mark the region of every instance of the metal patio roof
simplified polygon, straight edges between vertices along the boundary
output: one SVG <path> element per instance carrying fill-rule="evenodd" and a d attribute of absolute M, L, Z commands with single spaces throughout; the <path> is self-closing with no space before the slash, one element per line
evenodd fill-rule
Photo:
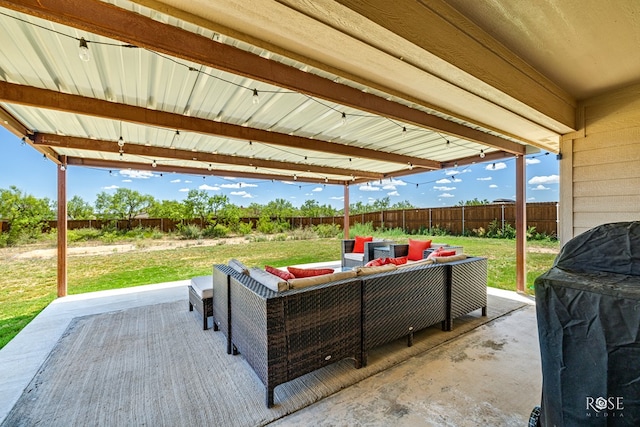
<path fill-rule="evenodd" d="M 200 174 L 339 184 L 368 181 L 526 154 L 540 150 L 527 142 L 345 78 L 137 4 L 118 0 L 115 6 L 91 0 L 83 3 L 93 14 L 104 13 L 105 20 L 115 24 L 105 29 L 88 14 L 53 1 L 41 8 L 33 2 L 0 2 L 17 10 L 0 8 L 0 113 L 5 126 L 58 164 L 111 168 L 131 168 Z M 256 60 L 260 69 L 276 67 L 271 73 L 277 77 L 280 68 L 287 71 L 279 85 L 276 78 L 252 78 L 254 64 L 227 65 L 225 51 L 237 56 L 230 61 Z M 79 56 L 80 39 L 86 40 L 90 60 L 84 62 Z M 306 79 L 303 90 L 296 90 L 294 79 Z M 205 58 L 208 49 L 224 49 Z M 108 37 L 120 28 L 122 36 Z M 163 32 L 166 42 L 153 31 Z M 190 52 L 194 39 L 199 46 Z M 313 94 L 313 87 L 325 85 Z M 157 41 L 159 46 L 144 46 Z M 228 71 L 235 66 L 240 72 Z"/>

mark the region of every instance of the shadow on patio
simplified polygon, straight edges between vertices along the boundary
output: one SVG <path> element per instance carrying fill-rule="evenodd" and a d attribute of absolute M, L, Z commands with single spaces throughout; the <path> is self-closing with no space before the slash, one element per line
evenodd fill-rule
<path fill-rule="evenodd" d="M 390 343 L 361 370 L 354 369 L 352 360 L 344 360 L 276 388 L 276 406 L 268 410 L 263 403 L 264 390 L 261 383 L 241 356 L 226 355 L 221 333 L 202 329 L 197 313 L 187 311 L 187 281 L 175 282 L 69 296 L 54 301 L 0 352 L 0 417 L 5 425 L 14 425 L 17 418 L 26 426 L 36 421 L 20 414 L 20 405 L 39 407 L 39 401 L 52 400 L 39 409 L 49 425 L 69 425 L 86 423 L 90 415 L 92 424 L 112 425 L 116 423 L 170 425 L 377 425 L 446 425 L 459 426 L 492 425 L 526 425 L 531 409 L 540 402 L 541 376 L 535 310 L 531 300 L 516 293 L 489 288 L 489 321 L 480 320 L 479 310 L 456 321 L 455 335 L 432 326 L 416 337 L 416 345 L 409 350 L 404 342 Z M 78 418 L 70 421 L 66 407 L 75 405 L 90 409 Z M 115 343 L 104 342 L 104 328 L 121 330 Z M 167 327 L 182 322 L 183 327 L 167 340 Z M 384 359 L 392 349 L 394 353 L 405 352 L 406 356 L 390 361 Z M 96 344 L 98 355 L 85 355 L 84 350 Z M 81 336 L 66 347 L 60 345 L 75 335 Z M 435 340 L 431 347 L 420 347 L 421 341 Z M 101 366 L 98 372 L 84 372 L 96 366 Z M 490 311 L 502 303 L 502 312 Z M 155 342 L 162 346 L 162 351 L 153 348 Z M 161 356 L 169 363 L 162 367 Z M 80 377 L 85 382 L 74 387 Z M 100 386 L 110 391 L 96 392 Z"/>

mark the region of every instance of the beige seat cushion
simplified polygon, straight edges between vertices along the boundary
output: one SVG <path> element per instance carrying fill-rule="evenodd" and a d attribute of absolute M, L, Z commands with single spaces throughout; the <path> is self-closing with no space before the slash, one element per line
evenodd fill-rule
<path fill-rule="evenodd" d="M 211 275 L 205 276 L 200 276 L 192 278 L 190 284 L 198 296 L 202 299 L 207 299 L 213 297 L 213 279 Z"/>
<path fill-rule="evenodd" d="M 266 287 L 274 291 L 279 292 L 289 289 L 289 285 L 288 282 L 277 276 L 267 272 L 266 271 L 256 267 L 249 268 L 249 276 Z"/>
<path fill-rule="evenodd" d="M 364 260 L 364 253 L 345 253 L 344 256 L 345 260 L 346 259 L 363 262 L 362 261 Z"/>
<path fill-rule="evenodd" d="M 344 272 L 338 272 L 331 274 L 327 274 L 309 277 L 305 278 L 291 279 L 287 282 L 289 282 L 290 289 L 298 289 L 307 287 L 331 282 L 356 277 L 356 271 L 346 271 Z"/>
<path fill-rule="evenodd" d="M 386 264 L 384 265 L 378 266 L 362 267 L 358 267 L 354 268 L 354 270 L 358 276 L 368 275 L 387 272 L 394 271 L 398 268 L 395 264 Z"/>

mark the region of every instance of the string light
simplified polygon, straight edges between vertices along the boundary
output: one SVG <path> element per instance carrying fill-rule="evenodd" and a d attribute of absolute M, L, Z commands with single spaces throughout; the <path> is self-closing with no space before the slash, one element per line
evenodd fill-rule
<path fill-rule="evenodd" d="M 156 160 L 153 160 L 152 165 L 153 168 L 156 168 L 157 166 Z"/>
<path fill-rule="evenodd" d="M 80 38 L 79 43 L 79 57 L 81 60 L 85 62 L 89 62 L 91 57 L 90 54 L 87 42 L 84 38 Z"/>
<path fill-rule="evenodd" d="M 410 162 L 408 162 L 408 164 L 409 170 L 413 170 L 413 164 Z"/>
<path fill-rule="evenodd" d="M 297 179 L 297 175 L 295 173 L 293 176 L 294 181 L 298 180 Z"/>
<path fill-rule="evenodd" d="M 125 143 L 125 142 L 122 136 L 120 136 L 118 141 L 117 143 L 120 148 L 124 147 Z"/>
<path fill-rule="evenodd" d="M 212 169 L 212 164 L 209 164 L 208 166 L 208 170 L 211 171 Z"/>
<path fill-rule="evenodd" d="M 60 165 L 60 170 L 64 172 L 66 169 L 65 165 L 63 164 Z"/>
<path fill-rule="evenodd" d="M 480 158 L 485 158 L 485 154 L 483 149 L 481 149 L 480 152 Z"/>
<path fill-rule="evenodd" d="M 174 140 L 173 142 L 174 144 L 178 144 L 180 142 L 180 138 L 181 138 L 179 130 L 176 130 L 176 132 L 174 136 Z"/>
<path fill-rule="evenodd" d="M 252 103 L 255 105 L 257 105 L 261 102 L 260 101 L 259 95 L 257 89 L 254 88 L 253 91 L 252 99 Z"/>
<path fill-rule="evenodd" d="M 405 128 L 403 125 L 402 132 L 402 138 L 406 138 L 407 132 L 406 126 Z"/>
<path fill-rule="evenodd" d="M 344 126 L 347 124 L 347 117 L 345 112 L 342 112 L 341 119 L 341 125 Z"/>

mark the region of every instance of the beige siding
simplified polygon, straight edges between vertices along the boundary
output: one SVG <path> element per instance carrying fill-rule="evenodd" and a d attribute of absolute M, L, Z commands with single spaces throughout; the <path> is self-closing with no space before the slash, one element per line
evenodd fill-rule
<path fill-rule="evenodd" d="M 571 206 L 570 224 L 561 225 L 562 229 L 561 236 L 563 242 L 597 225 L 610 222 L 640 220 L 640 84 L 610 94 L 582 102 L 578 108 L 581 112 L 581 132 L 574 133 L 574 139 L 563 143 L 563 150 L 572 150 L 562 159 L 570 161 L 570 165 L 565 164 L 564 171 L 569 167 L 571 173 L 561 174 L 561 186 L 565 188 L 560 201 L 561 210 L 567 206 Z M 568 218 L 568 212 L 564 212 L 563 218 Z"/>

